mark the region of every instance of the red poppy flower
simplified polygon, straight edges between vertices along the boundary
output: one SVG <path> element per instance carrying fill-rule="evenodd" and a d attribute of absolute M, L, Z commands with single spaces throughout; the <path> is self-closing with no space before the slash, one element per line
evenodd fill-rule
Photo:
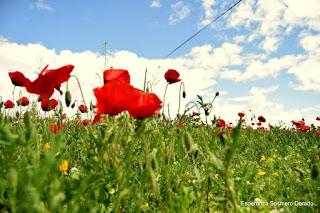
<path fill-rule="evenodd" d="M 62 113 L 64 114 L 61 114 L 61 118 L 64 119 L 68 118 L 67 117 L 66 113 Z"/>
<path fill-rule="evenodd" d="M 55 108 L 58 104 L 58 101 L 56 99 L 52 99 L 48 101 L 44 100 L 41 101 L 41 107 L 43 111 L 50 111 Z"/>
<path fill-rule="evenodd" d="M 226 124 L 224 120 L 222 119 L 218 119 L 217 122 L 217 127 L 225 128 Z"/>
<path fill-rule="evenodd" d="M 306 123 L 302 120 L 296 121 L 292 120 L 291 122 L 296 126 L 298 127 L 299 126 L 304 126 L 305 124 Z"/>
<path fill-rule="evenodd" d="M 22 97 L 17 101 L 18 105 L 25 106 L 29 105 L 29 103 L 30 103 L 28 98 L 24 96 L 25 97 Z"/>
<path fill-rule="evenodd" d="M 10 108 L 8 109 L 13 108 L 14 108 L 15 104 L 10 100 L 7 100 L 4 104 L 5 108 Z"/>
<path fill-rule="evenodd" d="M 108 69 L 110 70 L 105 70 L 103 74 L 104 80 L 104 84 L 115 81 L 119 81 L 125 83 L 130 84 L 130 76 L 128 71 L 123 69 Z"/>
<path fill-rule="evenodd" d="M 82 103 L 79 107 L 79 109 L 81 112 L 82 113 L 87 113 L 88 112 L 88 108 L 84 105 Z"/>
<path fill-rule="evenodd" d="M 165 73 L 164 77 L 169 84 L 171 84 L 181 81 L 181 79 L 179 79 L 180 74 L 175 70 L 174 69 L 170 69 Z"/>
<path fill-rule="evenodd" d="M 302 132 L 306 132 L 310 130 L 310 126 L 307 126 L 304 125 L 296 127 Z"/>
<path fill-rule="evenodd" d="M 16 72 L 9 72 L 9 76 L 13 85 L 17 86 L 24 87 L 31 82 L 30 81 L 30 80 L 24 76 L 24 74 L 18 71 L 14 71 Z"/>
<path fill-rule="evenodd" d="M 320 117 L 317 117 L 316 120 L 319 121 L 320 121 Z"/>
<path fill-rule="evenodd" d="M 88 119 L 84 119 L 82 122 L 83 127 L 84 126 L 88 126 L 89 124 L 89 120 Z"/>
<path fill-rule="evenodd" d="M 114 81 L 104 85 L 103 87 L 97 88 L 94 89 L 94 93 L 96 97 L 97 101 L 96 105 L 98 110 L 98 115 L 101 114 L 107 114 L 112 116 L 120 113 L 123 111 L 127 110 L 130 103 L 139 98 L 138 94 L 131 85 L 120 82 Z"/>
<path fill-rule="evenodd" d="M 259 117 L 258 115 L 258 120 L 263 123 L 267 121 L 266 120 L 261 114 Z"/>
<path fill-rule="evenodd" d="M 135 89 L 136 91 L 133 92 L 138 93 L 139 93 L 139 98 L 131 102 L 130 103 L 128 110 L 131 116 L 136 119 L 142 119 L 150 117 L 154 115 L 159 114 L 158 113 L 162 106 L 162 102 L 158 97 L 158 96 L 153 93 L 145 93 L 141 90 Z"/>
<path fill-rule="evenodd" d="M 52 132 L 55 134 L 59 133 L 65 126 L 64 123 L 61 123 L 60 127 L 58 124 L 54 124 L 50 126 L 51 133 Z"/>
<path fill-rule="evenodd" d="M 245 113 L 243 112 L 239 112 L 238 115 L 240 118 L 244 117 L 245 115 Z"/>
<path fill-rule="evenodd" d="M 28 92 L 35 94 L 37 94 L 43 98 L 48 99 L 51 97 L 54 92 L 54 89 L 58 90 L 62 95 L 62 92 L 60 89 L 61 84 L 65 82 L 70 78 L 70 74 L 72 71 L 74 67 L 73 65 L 68 65 L 61 67 L 57 69 L 49 70 L 47 70 L 48 64 L 41 72 L 36 80 L 33 81 L 25 85 Z"/>
<path fill-rule="evenodd" d="M 262 124 L 263 123 L 259 122 L 256 124 L 260 127 Z"/>

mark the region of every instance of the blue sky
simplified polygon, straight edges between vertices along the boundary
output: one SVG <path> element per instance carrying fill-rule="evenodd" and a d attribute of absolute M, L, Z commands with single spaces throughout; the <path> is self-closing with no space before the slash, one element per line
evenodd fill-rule
<path fill-rule="evenodd" d="M 298 0 L 244 0 L 237 8 L 193 39 L 168 59 L 163 59 L 171 50 L 236 1 L 208 0 L 169 1 L 165 0 L 146 0 L 142 1 L 122 0 L 76 0 L 2 0 L 0 4 L 0 36 L 3 40 L 2 49 L 6 50 L 15 47 L 11 52 L 0 55 L 0 68 L 6 72 L 15 68 L 10 62 L 20 64 L 16 67 L 37 69 L 38 64 L 33 66 L 40 51 L 44 59 L 43 63 L 52 63 L 57 66 L 69 58 L 76 65 L 80 57 L 88 54 L 93 57 L 91 62 L 86 64 L 81 63 L 83 67 L 94 67 L 94 63 L 102 64 L 103 41 L 108 40 L 108 64 L 133 69 L 133 74 L 137 76 L 136 81 L 140 83 L 144 67 L 153 70 L 155 76 L 161 76 L 165 70 L 155 70 L 160 64 L 163 68 L 177 68 L 192 92 L 189 101 L 199 93 L 211 98 L 213 91 L 222 91 L 222 97 L 218 100 L 216 113 L 231 120 L 235 118 L 229 115 L 254 108 L 258 114 L 264 114 L 272 120 L 288 120 L 320 116 L 320 80 L 315 77 L 320 75 L 320 2 L 316 0 L 306 0 L 302 3 Z M 28 55 L 29 60 L 21 58 L 17 63 L 17 56 L 23 52 Z M 86 70 L 77 72 L 84 79 L 88 78 Z M 162 81 L 157 90 L 161 94 Z M 64 54 L 63 50 L 69 50 L 68 54 Z M 94 81 L 87 86 L 94 86 Z M 4 90 L 4 85 L 0 91 Z"/>

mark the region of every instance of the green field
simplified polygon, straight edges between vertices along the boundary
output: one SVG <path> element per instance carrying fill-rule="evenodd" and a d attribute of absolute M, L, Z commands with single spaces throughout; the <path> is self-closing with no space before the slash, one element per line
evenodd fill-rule
<path fill-rule="evenodd" d="M 29 111 L 18 119 L 0 114 L 0 212 L 271 212 L 318 212 L 320 203 L 319 150 L 320 137 L 310 132 L 300 132 L 296 130 L 284 130 L 280 128 L 274 128 L 269 131 L 264 131 L 245 128 L 224 129 L 203 124 L 196 126 L 189 115 L 183 120 L 167 121 L 161 118 L 150 118 L 143 121 L 132 120 L 126 113 L 116 117 L 108 117 L 101 124 L 84 126 L 75 118 L 64 121 L 65 127 L 55 134 L 50 129 L 50 125 L 61 122 L 53 115 L 51 119 L 35 117 L 35 111 Z M 244 206 L 257 204 L 261 206 Z M 186 126 L 181 126 L 182 121 Z"/>

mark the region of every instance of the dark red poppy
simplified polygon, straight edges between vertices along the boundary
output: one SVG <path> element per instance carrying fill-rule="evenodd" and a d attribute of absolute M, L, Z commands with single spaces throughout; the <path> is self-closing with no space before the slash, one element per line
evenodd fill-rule
<path fill-rule="evenodd" d="M 96 96 L 97 102 L 96 106 L 97 106 L 98 111 L 98 115 L 105 114 L 112 115 L 110 116 L 116 115 L 128 109 L 130 103 L 131 105 L 133 101 L 138 100 L 139 96 L 139 95 L 131 85 L 121 82 L 114 81 L 104 85 L 103 87 L 97 88 L 94 89 L 94 95 Z"/>
<path fill-rule="evenodd" d="M 18 105 L 24 106 L 28 106 L 29 104 L 30 103 L 28 98 L 24 96 L 25 97 L 22 97 L 17 101 Z"/>
<path fill-rule="evenodd" d="M 9 109 L 14 108 L 15 104 L 10 100 L 7 100 L 4 104 L 4 105 L 6 109 L 9 108 Z"/>
<path fill-rule="evenodd" d="M 165 73 L 164 77 L 169 84 L 171 84 L 181 81 L 181 79 L 179 79 L 180 75 L 177 71 L 173 69 L 170 69 Z"/>
<path fill-rule="evenodd" d="M 299 127 L 297 126 L 304 126 L 305 124 L 306 123 L 302 120 L 297 121 L 293 120 L 291 121 L 295 126 Z"/>
<path fill-rule="evenodd" d="M 105 70 L 103 74 L 104 80 L 104 84 L 109 83 L 115 81 L 119 81 L 125 83 L 130 84 L 130 76 L 128 71 L 123 69 L 108 69 L 110 70 Z"/>
<path fill-rule="evenodd" d="M 259 117 L 258 115 L 258 120 L 263 123 L 266 122 L 265 116 L 264 118 L 261 114 Z"/>
<path fill-rule="evenodd" d="M 84 105 L 82 103 L 79 107 L 80 112 L 83 113 L 87 113 L 88 112 L 88 108 Z"/>
<path fill-rule="evenodd" d="M 65 128 L 65 124 L 63 123 L 61 123 L 60 127 L 58 124 L 54 124 L 50 126 L 51 133 L 52 132 L 55 134 L 59 133 L 61 130 Z"/>
<path fill-rule="evenodd" d="M 139 98 L 136 100 L 132 101 L 129 105 L 129 106 L 128 110 L 131 116 L 136 119 L 142 119 L 150 117 L 157 114 L 160 110 L 162 106 L 162 102 L 158 97 L 158 96 L 153 93 L 145 93 L 141 90 L 135 89 L 136 90 L 135 92 L 139 94 Z"/>
<path fill-rule="evenodd" d="M 225 128 L 226 124 L 224 120 L 222 119 L 218 119 L 217 122 L 217 127 Z"/>
<path fill-rule="evenodd" d="M 316 120 L 319 121 L 320 121 L 320 117 L 316 117 Z"/>
<path fill-rule="evenodd" d="M 243 112 L 239 112 L 238 115 L 240 118 L 244 117 L 245 115 L 245 113 Z"/>
<path fill-rule="evenodd" d="M 259 122 L 256 124 L 260 127 L 262 124 L 263 123 Z"/>
<path fill-rule="evenodd" d="M 58 101 L 56 99 L 52 99 L 48 101 L 44 100 L 41 101 L 41 107 L 43 111 L 50 111 L 54 109 L 58 104 Z"/>
<path fill-rule="evenodd" d="M 16 72 L 9 72 L 9 76 L 13 85 L 17 86 L 24 87 L 31 82 L 30 81 L 30 80 L 24 76 L 24 74 L 18 71 L 14 71 Z"/>
<path fill-rule="evenodd" d="M 61 114 L 61 118 L 64 119 L 68 118 L 67 117 L 66 113 L 62 113 L 64 114 Z"/>
<path fill-rule="evenodd" d="M 82 125 L 84 126 L 88 126 L 89 124 L 89 120 L 88 119 L 84 119 L 83 121 L 82 119 Z"/>

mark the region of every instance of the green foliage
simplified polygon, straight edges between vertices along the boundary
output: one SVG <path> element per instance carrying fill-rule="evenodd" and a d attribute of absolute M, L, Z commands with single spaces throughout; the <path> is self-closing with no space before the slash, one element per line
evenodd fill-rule
<path fill-rule="evenodd" d="M 22 120 L 0 115 L 0 212 L 207 212 L 268 212 L 274 209 L 281 209 L 288 212 L 314 212 L 319 209 L 320 191 L 319 166 L 319 138 L 310 132 L 302 133 L 294 130 L 286 131 L 276 128 L 266 132 L 245 128 L 223 129 L 202 124 L 196 127 L 191 123 L 186 122 L 186 127 L 180 128 L 178 124 L 166 123 L 158 118 L 153 118 L 143 121 L 134 121 L 127 114 L 117 117 L 107 117 L 106 122 L 98 125 L 84 127 L 71 120 L 65 122 L 65 127 L 57 134 L 50 132 L 50 126 L 54 121 L 39 118 L 31 111 L 21 115 Z M 253 202 L 256 198 L 262 201 L 311 201 L 315 205 L 304 207 L 278 206 L 266 206 L 242 207 L 241 201 Z M 65 159 L 68 163 L 67 169 L 61 165 Z"/>

